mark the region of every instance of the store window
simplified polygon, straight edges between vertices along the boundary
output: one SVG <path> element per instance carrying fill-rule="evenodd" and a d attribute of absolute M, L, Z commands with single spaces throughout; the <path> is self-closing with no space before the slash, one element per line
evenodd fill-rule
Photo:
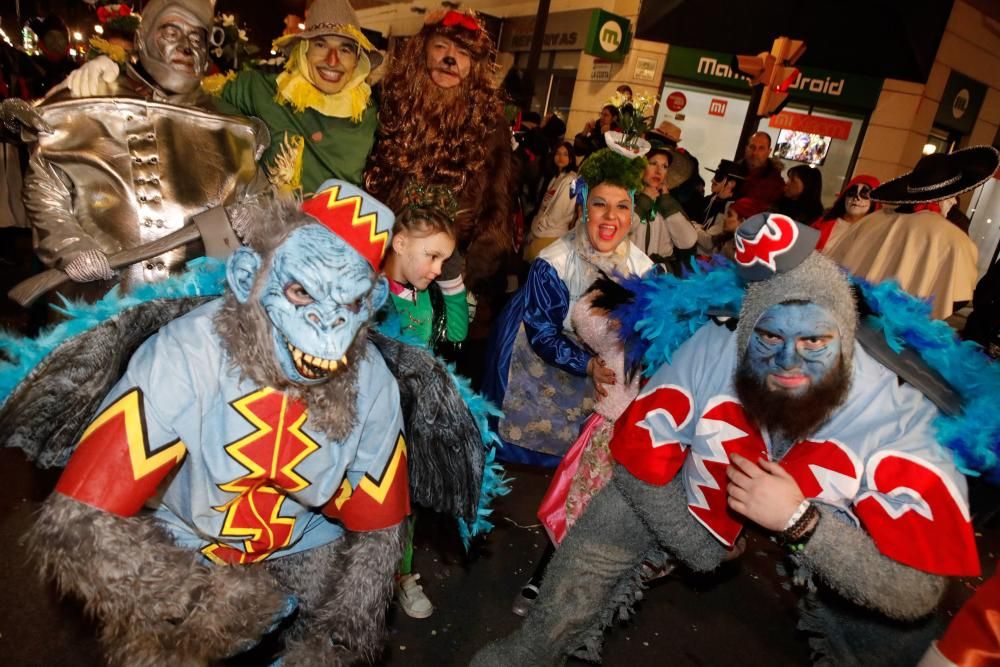
<path fill-rule="evenodd" d="M 931 131 L 923 148 L 922 153 L 925 155 L 936 153 L 948 154 L 957 148 L 961 137 L 958 133 L 950 131 L 946 128 L 935 126 Z"/>
<path fill-rule="evenodd" d="M 539 113 L 543 117 L 555 113 L 564 119 L 568 116 L 576 79 L 576 72 L 579 65 L 580 51 L 548 51 L 541 54 L 530 106 L 531 110 Z M 523 52 L 516 56 L 514 66 L 523 73 L 526 69 L 529 53 Z"/>
<path fill-rule="evenodd" d="M 667 82 L 663 87 L 654 126 L 667 120 L 681 128 L 681 140 L 679 145 L 699 160 L 701 178 L 708 184 L 714 175 L 707 169 L 714 169 L 721 159 L 731 159 L 736 151 L 750 98 L 749 94 L 743 95 L 685 84 Z"/>
<path fill-rule="evenodd" d="M 802 66 L 797 77 L 790 85 L 791 101 L 781 115 L 756 120 L 755 126 L 771 135 L 773 147 L 781 143 L 786 168 L 801 162 L 812 164 L 823 173 L 823 204 L 831 205 L 850 171 L 866 126 L 867 115 L 878 100 L 882 87 L 882 79 Z M 711 174 L 705 169 L 714 167 L 722 159 L 742 158 L 739 142 L 750 99 L 748 79 L 733 68 L 734 54 L 670 45 L 664 70 L 665 80 L 656 121 L 668 120 L 682 128 L 681 146 L 699 158 L 702 178 L 707 181 Z"/>
<path fill-rule="evenodd" d="M 844 112 L 790 104 L 780 114 L 767 118 L 760 118 L 757 130 L 767 132 L 772 138 L 773 154 L 785 164 L 785 170 L 798 164 L 809 164 L 821 172 L 823 179 L 822 201 L 825 207 L 832 206 L 845 184 L 845 178 L 853 162 L 865 121 L 865 117 Z"/>

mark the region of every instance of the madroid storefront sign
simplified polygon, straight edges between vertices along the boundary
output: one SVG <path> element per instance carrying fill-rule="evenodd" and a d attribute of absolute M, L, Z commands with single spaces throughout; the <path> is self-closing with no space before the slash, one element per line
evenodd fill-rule
<path fill-rule="evenodd" d="M 631 38 L 630 23 L 628 19 L 600 9 L 595 9 L 592 14 L 589 28 L 584 48 L 585 53 L 601 59 L 616 62 L 622 61 L 628 52 Z"/>
<path fill-rule="evenodd" d="M 874 108 L 882 89 L 882 79 L 860 75 L 855 75 L 809 67 L 799 67 L 800 73 L 790 87 L 790 101 L 824 103 L 866 109 Z M 735 69 L 735 55 L 671 45 L 668 51 L 664 76 L 709 83 L 749 93 L 748 78 Z"/>

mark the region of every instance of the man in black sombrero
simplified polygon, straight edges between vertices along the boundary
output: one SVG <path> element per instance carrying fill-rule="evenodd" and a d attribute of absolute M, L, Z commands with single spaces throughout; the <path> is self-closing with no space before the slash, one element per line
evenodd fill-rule
<path fill-rule="evenodd" d="M 935 318 L 946 319 L 958 304 L 971 300 L 977 277 L 977 249 L 967 235 L 944 217 L 947 211 L 944 202 L 978 186 L 991 177 L 1000 163 L 1000 154 L 993 147 L 981 146 L 960 150 L 950 154 L 933 154 L 922 157 L 911 172 L 883 184 L 871 192 L 871 199 L 885 204 L 884 208 L 868 216 L 864 225 L 855 226 L 830 253 L 830 257 L 856 275 L 874 282 L 889 278 L 895 278 L 905 291 L 920 297 L 932 299 L 932 313 Z"/>

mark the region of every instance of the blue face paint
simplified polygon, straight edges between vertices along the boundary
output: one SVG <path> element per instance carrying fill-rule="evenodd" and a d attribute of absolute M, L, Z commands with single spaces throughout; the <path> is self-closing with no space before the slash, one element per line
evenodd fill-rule
<path fill-rule="evenodd" d="M 282 369 L 292 381 L 304 384 L 316 384 L 346 364 L 346 353 L 360 329 L 373 316 L 372 294 L 378 279 L 366 260 L 338 236 L 318 224 L 312 224 L 295 230 L 274 252 L 271 267 L 260 295 L 260 301 L 274 327 L 273 333 L 277 356 Z"/>
<path fill-rule="evenodd" d="M 776 304 L 765 311 L 756 324 L 748 342 L 747 361 L 756 378 L 771 390 L 782 391 L 795 395 L 803 394 L 822 380 L 838 364 L 841 354 L 841 340 L 838 327 L 831 312 L 816 303 Z"/>

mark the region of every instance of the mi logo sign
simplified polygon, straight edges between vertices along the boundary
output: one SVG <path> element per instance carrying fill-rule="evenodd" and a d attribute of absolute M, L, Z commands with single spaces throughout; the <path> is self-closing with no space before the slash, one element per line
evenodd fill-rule
<path fill-rule="evenodd" d="M 968 109 L 970 102 L 970 94 L 968 89 L 961 89 L 955 96 L 952 103 L 951 112 L 954 118 L 958 119 L 962 117 Z"/>
<path fill-rule="evenodd" d="M 708 112 L 709 115 L 714 116 L 725 117 L 728 101 L 723 99 L 713 98 L 710 102 Z"/>

